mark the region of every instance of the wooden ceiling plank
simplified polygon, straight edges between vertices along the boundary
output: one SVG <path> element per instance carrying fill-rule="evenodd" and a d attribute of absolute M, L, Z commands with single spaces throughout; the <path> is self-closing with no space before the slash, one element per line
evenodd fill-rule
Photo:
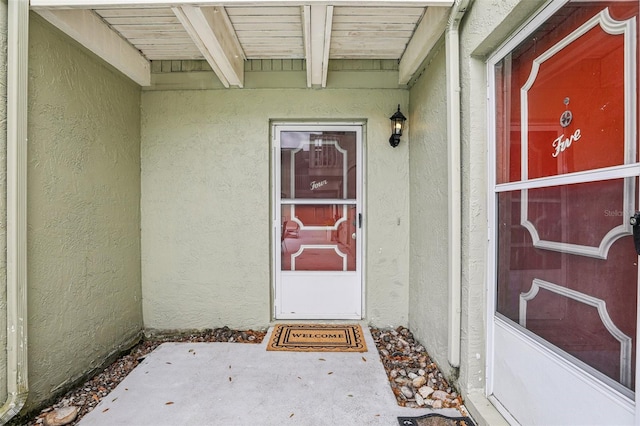
<path fill-rule="evenodd" d="M 266 7 L 227 7 L 226 10 L 231 19 L 236 16 L 280 16 L 291 15 L 300 17 L 300 12 L 299 7 L 286 7 L 268 6 Z"/>
<path fill-rule="evenodd" d="M 185 30 L 181 23 L 176 24 L 161 24 L 128 25 L 111 25 L 113 29 L 120 33 L 124 35 L 126 33 L 130 31 L 160 31 L 169 33 L 170 32 L 176 32 L 185 33 Z"/>
<path fill-rule="evenodd" d="M 193 55 L 183 52 L 174 52 L 170 60 L 203 60 L 201 54 Z M 162 60 L 167 60 L 166 52 L 161 52 L 157 54 L 152 53 L 147 55 L 149 59 L 153 61 Z"/>
<path fill-rule="evenodd" d="M 128 25 L 156 24 L 181 24 L 175 16 L 167 17 L 169 16 L 141 16 L 139 17 L 120 17 L 104 18 L 105 21 L 111 25 Z"/>
<path fill-rule="evenodd" d="M 357 31 L 391 31 L 396 30 L 409 31 L 413 32 L 415 29 L 415 23 L 401 24 L 377 23 L 338 23 L 334 22 L 333 27 L 333 31 L 348 31 L 352 30 Z"/>
<path fill-rule="evenodd" d="M 403 15 L 417 15 L 419 18 L 424 12 L 424 8 L 420 7 L 411 8 L 407 7 L 402 8 L 382 7 L 359 7 L 337 6 L 334 12 L 334 16 L 354 15 L 359 16 L 381 15 L 385 16 L 402 14 Z"/>
<path fill-rule="evenodd" d="M 173 17 L 174 15 L 170 8 L 166 7 L 167 8 L 132 8 L 110 9 L 97 9 L 93 11 L 104 18 L 117 17 L 125 17 L 148 16 L 168 16 Z"/>
<path fill-rule="evenodd" d="M 447 25 L 449 13 L 449 9 L 442 7 L 428 7 L 414 35 L 408 44 L 402 56 L 399 66 L 399 84 L 407 84 L 418 69 L 431 50 L 445 31 Z"/>
<path fill-rule="evenodd" d="M 264 16 L 246 16 L 237 16 L 230 18 L 235 27 L 236 24 L 271 23 L 275 25 L 290 23 L 300 23 L 300 16 L 283 15 L 277 16 L 266 15 Z"/>
<path fill-rule="evenodd" d="M 244 45 L 244 41 L 251 38 L 269 38 L 290 37 L 294 37 L 299 38 L 301 41 L 302 39 L 301 31 L 293 31 L 271 30 L 248 30 L 244 31 L 236 31 L 237 35 Z"/>
<path fill-rule="evenodd" d="M 192 42 L 191 38 L 190 38 L 186 32 L 180 33 L 173 32 L 151 31 L 131 31 L 127 33 L 120 33 L 124 36 L 130 41 L 135 41 L 139 39 L 171 40 L 174 39 L 187 39 Z"/>
<path fill-rule="evenodd" d="M 128 41 L 138 48 L 141 45 L 156 45 L 160 46 L 181 45 L 189 46 L 193 47 L 193 42 L 191 38 L 177 38 L 165 39 L 161 40 L 157 38 L 130 38 Z"/>
<path fill-rule="evenodd" d="M 345 30 L 336 31 L 335 28 L 332 32 L 332 39 L 345 38 L 370 38 L 374 37 L 395 38 L 403 38 L 407 40 L 413 35 L 413 31 L 387 31 L 383 32 L 375 31 L 350 31 L 352 30 L 344 31 Z"/>
<path fill-rule="evenodd" d="M 363 23 L 370 24 L 375 23 L 398 24 L 416 24 L 419 20 L 421 16 L 403 15 L 369 15 L 351 16 L 344 15 L 340 16 L 334 16 L 334 23 Z"/>
<path fill-rule="evenodd" d="M 270 23 L 266 22 L 264 23 L 242 24 L 238 24 L 234 25 L 236 32 L 256 30 L 269 30 L 296 31 L 302 34 L 302 29 L 303 27 L 302 23 L 289 23 L 278 25 L 274 25 Z"/>
<path fill-rule="evenodd" d="M 37 11 L 42 17 L 124 74 L 141 86 L 147 86 L 151 85 L 150 65 L 146 58 L 108 26 L 95 14 L 89 10 L 44 10 Z"/>
<path fill-rule="evenodd" d="M 173 9 L 191 37 L 220 79 L 225 87 L 233 86 L 244 87 L 244 54 L 228 17 L 223 7 L 210 7 L 204 8 L 189 6 L 181 6 Z"/>

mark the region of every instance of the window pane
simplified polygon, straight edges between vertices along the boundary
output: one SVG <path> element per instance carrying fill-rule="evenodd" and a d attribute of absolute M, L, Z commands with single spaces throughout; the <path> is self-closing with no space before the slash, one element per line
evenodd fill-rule
<path fill-rule="evenodd" d="M 497 311 L 503 315 L 616 381 L 634 390 L 637 281 L 637 255 L 630 235 L 615 239 L 604 259 L 539 248 L 534 246 L 531 230 L 521 224 L 525 190 L 498 193 L 498 246 Z M 529 190 L 529 195 L 536 192 L 534 221 L 540 236 L 565 244 L 598 245 L 604 237 L 605 230 L 629 219 L 617 215 L 619 204 L 615 203 L 607 207 L 607 200 L 614 199 L 622 190 L 622 179 L 603 182 L 596 182 L 569 187 L 549 188 L 535 191 Z M 582 214 L 576 214 L 575 206 L 583 206 Z M 570 218 L 567 212 L 574 212 L 574 217 Z M 629 348 L 629 357 L 624 351 Z"/>
<path fill-rule="evenodd" d="M 281 271 L 356 271 L 356 207 L 352 205 L 283 205 L 281 212 L 283 222 L 281 238 Z"/>
<path fill-rule="evenodd" d="M 281 198 L 286 199 L 356 199 L 356 132 L 281 132 Z"/>

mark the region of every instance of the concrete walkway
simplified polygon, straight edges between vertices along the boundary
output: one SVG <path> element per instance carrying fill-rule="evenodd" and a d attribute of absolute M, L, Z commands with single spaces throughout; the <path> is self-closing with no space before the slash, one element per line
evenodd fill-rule
<path fill-rule="evenodd" d="M 418 416 L 435 410 L 403 408 L 397 405 L 368 327 L 363 327 L 368 351 L 364 353 L 290 352 L 274 352 L 265 350 L 272 328 L 261 344 L 219 343 L 165 343 L 151 353 L 91 412 L 80 421 L 80 426 L 151 425 L 159 426 L 194 425 L 390 425 L 398 425 L 397 416 Z M 461 416 L 456 409 L 444 409 L 436 411 L 446 415 Z"/>

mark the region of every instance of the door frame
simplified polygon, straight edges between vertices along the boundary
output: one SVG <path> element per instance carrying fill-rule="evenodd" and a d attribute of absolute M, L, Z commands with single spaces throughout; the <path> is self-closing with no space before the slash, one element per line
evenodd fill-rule
<path fill-rule="evenodd" d="M 589 374 L 590 367 L 572 360 L 535 335 L 512 324 L 496 312 L 497 283 L 497 251 L 498 247 L 497 200 L 499 193 L 496 189 L 496 114 L 496 92 L 494 67 L 506 54 L 517 46 L 550 17 L 566 4 L 570 0 L 548 0 L 501 45 L 493 51 L 486 61 L 487 95 L 487 187 L 487 231 L 488 235 L 486 275 L 487 290 L 486 309 L 486 344 L 485 391 L 488 398 L 505 419 L 511 424 L 519 424 L 509 410 L 494 394 L 496 375 L 496 345 L 502 345 L 504 350 L 516 352 L 504 344 L 509 341 L 514 344 L 529 348 L 535 352 L 537 357 L 550 361 L 556 368 L 565 370 L 574 382 L 581 383 L 597 392 L 601 389 L 606 389 L 606 398 L 619 405 L 621 409 L 630 412 L 635 419 L 635 424 L 640 424 L 640 380 L 638 344 L 640 340 L 640 327 L 636 326 L 636 357 L 632 362 L 636 365 L 635 380 L 635 391 L 625 392 L 613 387 L 605 381 L 598 379 L 599 374 Z M 598 176 L 596 180 L 603 180 L 624 177 L 628 179 L 640 175 L 640 162 L 616 166 L 617 171 L 602 170 L 586 172 Z M 637 106 L 638 98 L 631 108 L 636 121 L 633 131 L 637 142 L 638 111 Z M 571 184 L 573 179 L 559 176 L 543 179 L 552 180 L 557 184 Z M 638 90 L 636 86 L 637 76 L 640 67 L 636 67 L 636 74 L 633 83 L 634 97 Z M 640 302 L 636 310 L 636 323 L 640 326 Z M 507 184 L 515 189 L 525 189 L 526 184 Z M 511 367 L 515 369 L 527 363 L 516 361 Z M 635 196 L 640 200 L 640 186 L 633 191 Z M 575 406 L 568 404 L 566 410 L 574 410 Z M 640 272 L 637 279 L 640 285 Z"/>
<path fill-rule="evenodd" d="M 270 122 L 271 182 L 270 200 L 271 204 L 271 282 L 271 315 L 273 320 L 284 319 L 320 319 L 324 320 L 341 319 L 360 320 L 365 317 L 366 308 L 365 259 L 366 237 L 366 160 L 366 120 L 342 121 L 307 121 L 285 120 L 274 120 Z M 360 300 L 359 312 L 352 316 L 337 318 L 333 315 L 315 315 L 314 318 L 284 315 L 278 311 L 279 305 L 279 296 L 278 285 L 280 277 L 281 261 L 280 255 L 281 251 L 280 232 L 281 222 L 281 197 L 280 193 L 281 179 L 281 165 L 279 149 L 279 132 L 288 130 L 299 131 L 355 131 L 357 135 L 357 160 L 357 180 L 356 209 L 362 216 L 361 226 L 356 227 L 356 273 L 359 278 L 360 284 L 359 296 Z"/>

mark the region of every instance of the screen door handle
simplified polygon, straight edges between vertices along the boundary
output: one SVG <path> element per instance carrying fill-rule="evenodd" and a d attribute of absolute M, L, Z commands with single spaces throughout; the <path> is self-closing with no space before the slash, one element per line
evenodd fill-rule
<path fill-rule="evenodd" d="M 358 216 L 358 227 L 361 228 L 362 228 L 362 213 L 359 213 Z"/>
<path fill-rule="evenodd" d="M 638 255 L 640 255 L 640 212 L 636 212 L 630 219 L 630 223 L 633 227 L 633 235 L 635 248 Z"/>

